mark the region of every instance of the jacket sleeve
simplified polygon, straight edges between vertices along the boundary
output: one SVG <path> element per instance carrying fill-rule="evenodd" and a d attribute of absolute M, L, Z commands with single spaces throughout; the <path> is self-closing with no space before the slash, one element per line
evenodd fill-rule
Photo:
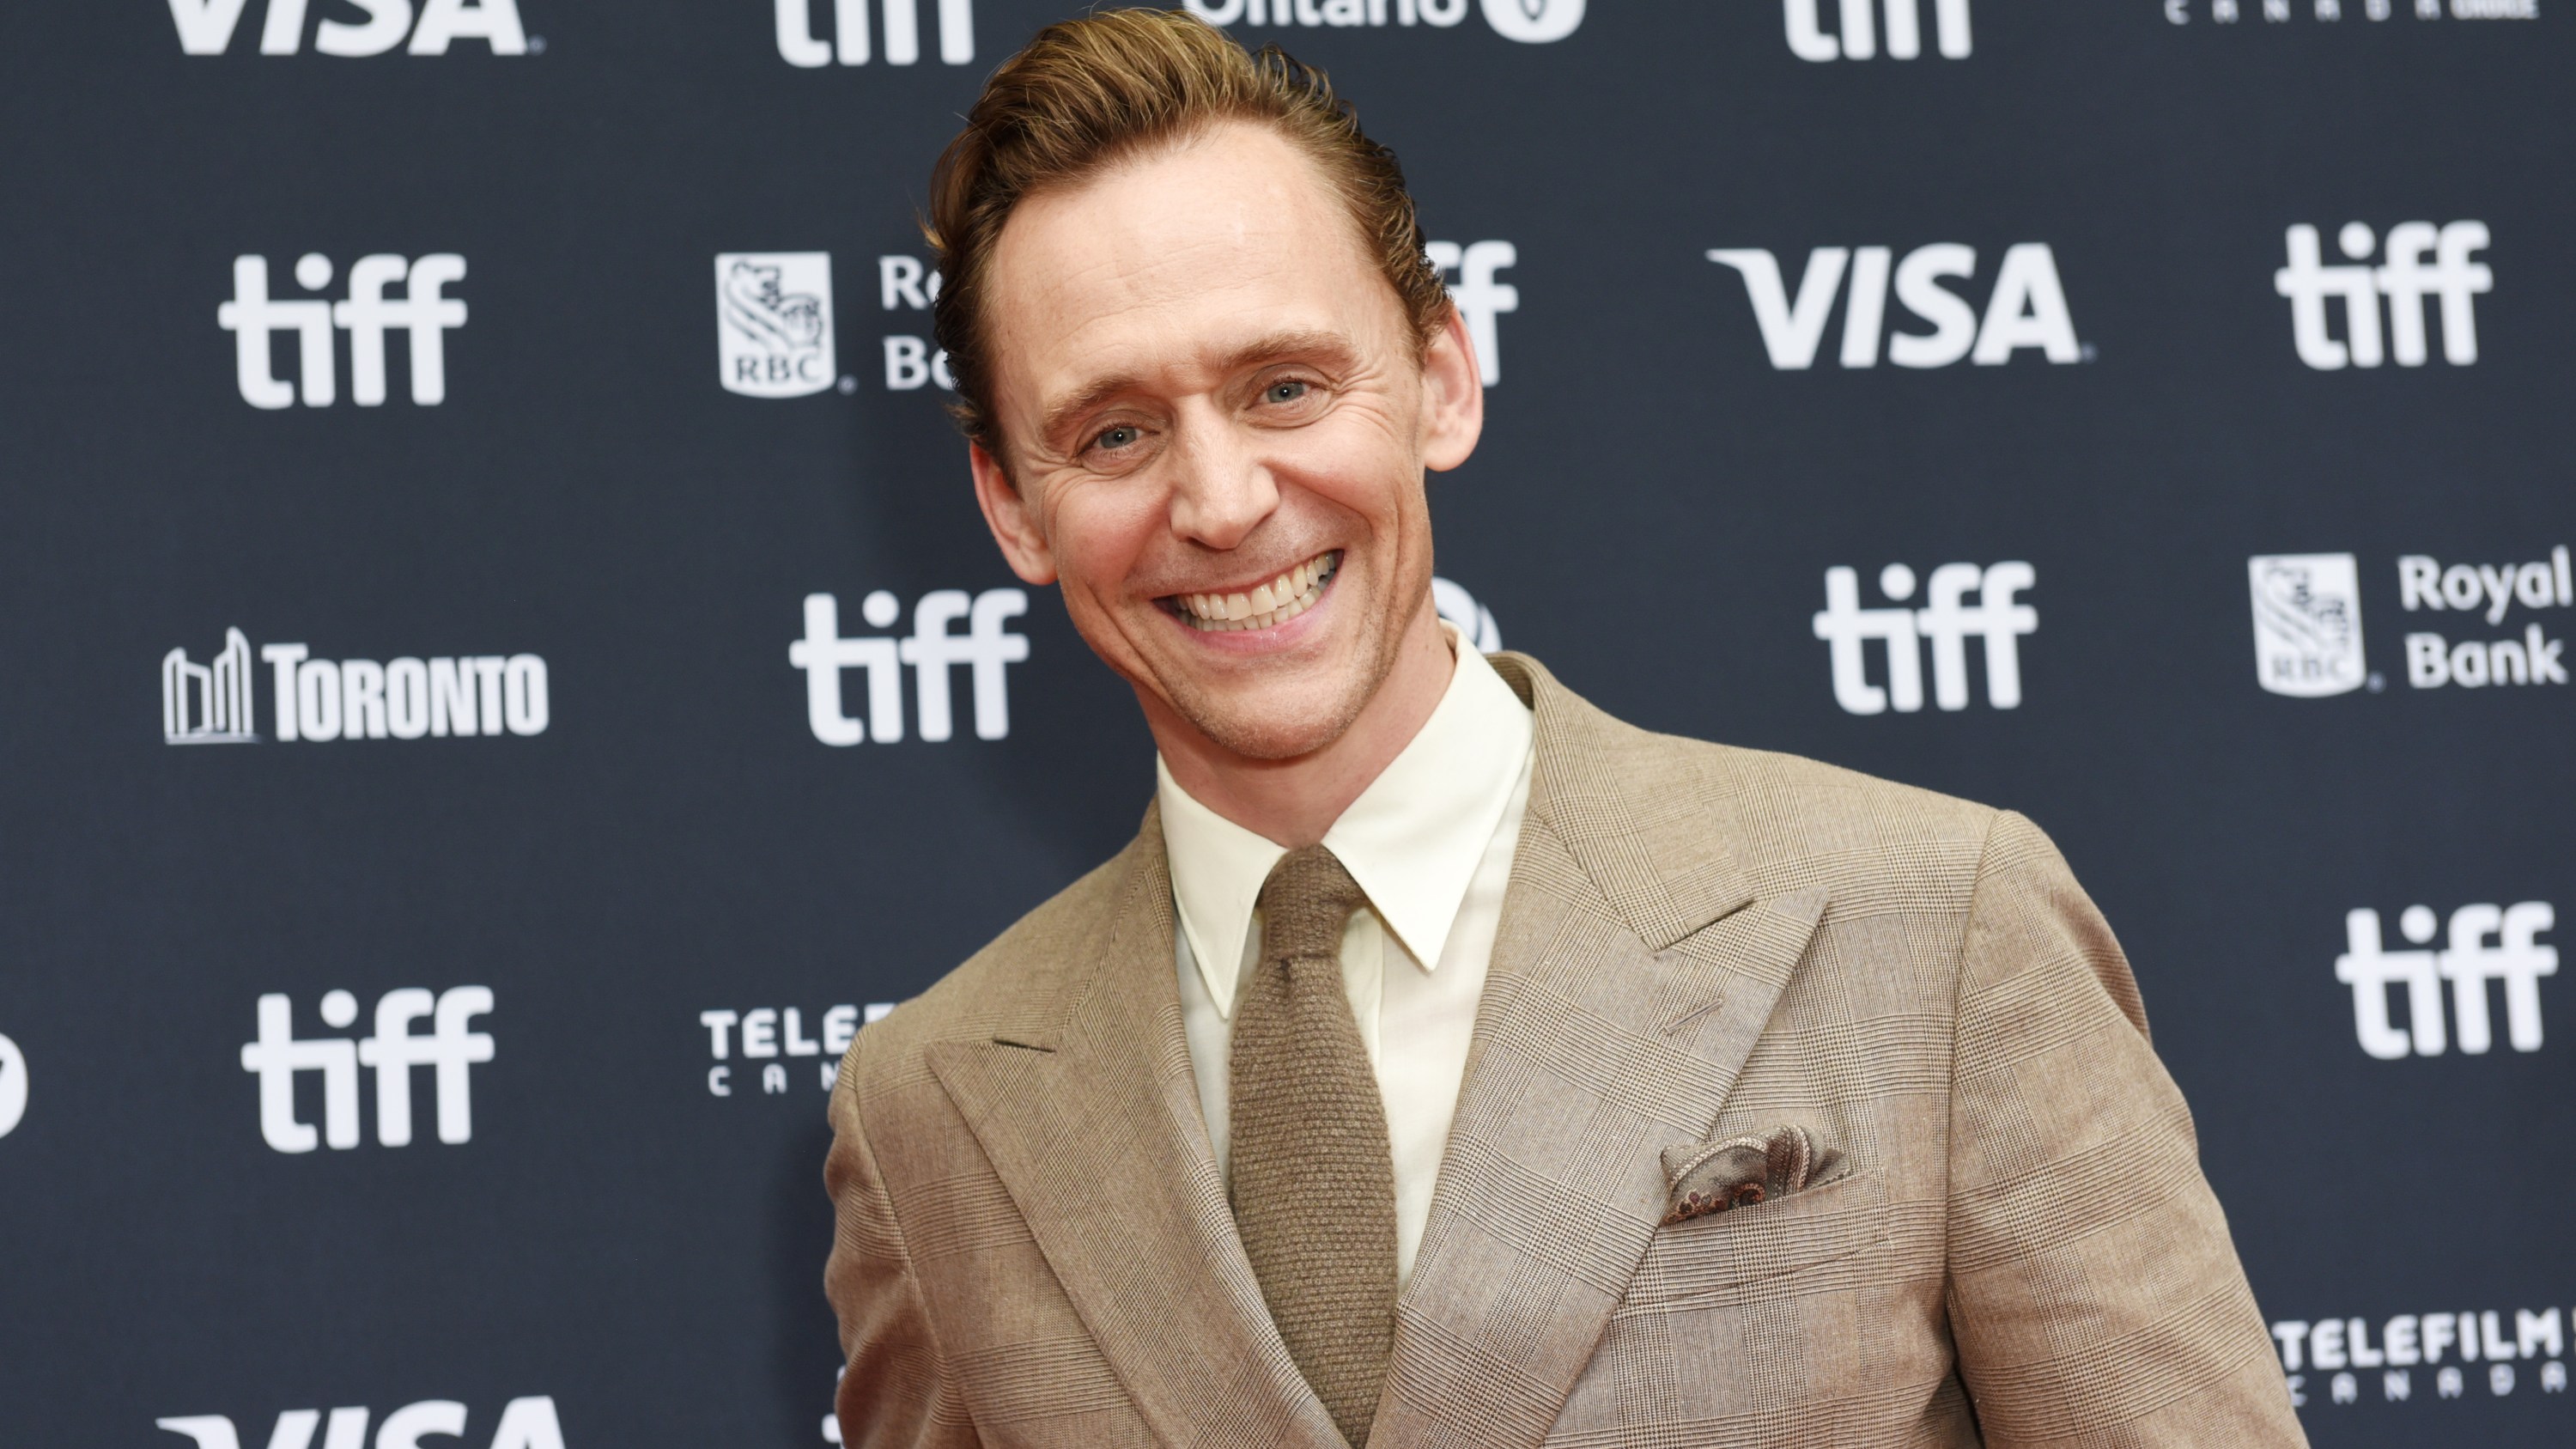
<path fill-rule="evenodd" d="M 867 1036 L 863 1030 L 846 1059 L 828 1107 L 835 1138 L 825 1168 L 825 1186 L 836 1207 L 836 1233 L 825 1274 L 826 1294 L 836 1312 L 846 1364 L 837 1392 L 837 1415 L 846 1449 L 964 1449 L 979 1442 L 933 1330 L 899 1221 L 860 1118 L 855 1069 Z"/>
<path fill-rule="evenodd" d="M 2112 933 L 2045 835 L 2020 815 L 2001 815 L 1987 838 L 1963 937 L 1953 1059 L 1948 1309 L 1961 1371 L 1989 1446 L 2294 1446 L 2306 1443 L 2220 1209 L 2200 1169 L 2190 1111 L 2153 1050 L 2132 972 Z"/>

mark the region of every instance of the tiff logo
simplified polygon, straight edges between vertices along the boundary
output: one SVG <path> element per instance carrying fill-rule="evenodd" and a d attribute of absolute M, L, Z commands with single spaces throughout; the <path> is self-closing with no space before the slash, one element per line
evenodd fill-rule
<path fill-rule="evenodd" d="M 813 33 L 810 0 L 775 0 L 775 33 L 780 56 L 799 68 L 821 68 L 836 60 L 847 67 L 867 64 L 873 58 L 868 0 L 833 0 L 835 36 L 829 44 Z M 912 65 L 920 59 L 920 28 L 917 0 L 882 0 L 883 58 L 890 65 Z M 973 62 L 972 0 L 937 0 L 940 60 L 948 65 L 964 65 Z"/>
<path fill-rule="evenodd" d="M 1476 352 L 1483 386 L 1492 387 L 1501 380 L 1497 317 L 1518 310 L 1519 296 L 1516 286 L 1496 282 L 1496 273 L 1516 266 L 1517 254 L 1513 242 L 1486 240 L 1465 244 L 1443 241 L 1428 241 L 1425 250 L 1432 265 L 1446 280 L 1453 271 L 1459 279 L 1448 284 L 1449 294 L 1467 324 Z"/>
<path fill-rule="evenodd" d="M 1813 616 L 1814 636 L 1828 643 L 1835 701 L 1847 712 L 1858 715 L 1919 711 L 1923 704 L 1920 640 L 1931 645 L 1935 701 L 1945 712 L 1967 709 L 1970 699 L 1966 641 L 1972 636 L 1982 639 L 1988 701 L 1996 709 L 2017 708 L 2022 697 L 2016 640 L 2037 630 L 2037 611 L 2014 597 L 2035 583 L 2035 570 L 2028 562 L 2008 561 L 1982 568 L 1972 563 L 1946 563 L 1932 571 L 1924 607 L 1861 608 L 1856 571 L 1846 565 L 1829 568 L 1825 575 L 1827 607 Z M 1913 597 L 1918 580 L 1910 566 L 1895 562 L 1878 575 L 1881 592 L 1898 606 Z M 1887 682 L 1883 687 L 1868 681 L 1864 645 L 1873 638 L 1886 644 Z"/>
<path fill-rule="evenodd" d="M 2291 303 L 2294 345 L 2301 362 L 2314 369 L 2376 368 L 2391 354 L 2399 366 L 2422 367 L 2428 360 L 2427 298 L 2437 299 L 2444 357 L 2451 365 L 2473 365 L 2478 359 L 2473 298 L 2493 289 L 2492 269 L 2471 259 L 2491 243 L 2488 225 L 2472 220 L 2440 225 L 2419 221 L 2399 223 L 2387 232 L 2384 262 L 2376 268 L 2365 264 L 2379 241 L 2370 227 L 2355 220 L 2338 230 L 2337 248 L 2353 265 L 2323 265 L 2318 229 L 2306 223 L 2286 229 L 2287 264 L 2275 272 L 2275 291 Z M 2340 340 L 2331 333 L 2329 298 L 2341 298 L 2345 327 Z M 2379 301 L 2384 295 L 2389 309 L 2384 349 Z"/>
<path fill-rule="evenodd" d="M 466 261 L 459 255 L 439 252 L 410 261 L 392 253 L 363 256 L 350 268 L 347 299 L 334 303 L 319 299 L 271 300 L 267 259 L 256 254 L 235 257 L 233 299 L 218 306 L 218 325 L 236 335 L 237 381 L 243 399 L 261 409 L 291 407 L 298 390 L 272 372 L 271 333 L 287 330 L 297 335 L 302 399 L 306 407 L 330 406 L 336 399 L 334 326 L 349 332 L 351 395 L 359 406 L 381 406 L 387 398 L 386 331 L 401 330 L 409 336 L 410 393 L 415 404 L 434 407 L 446 399 L 443 331 L 465 325 L 466 303 L 441 295 L 441 288 L 466 276 Z M 331 282 L 335 268 L 329 258 L 310 252 L 297 260 L 293 274 L 304 291 L 317 292 Z M 398 282 L 406 288 L 401 299 L 386 298 L 385 288 Z"/>
<path fill-rule="evenodd" d="M 2505 907 L 2490 903 L 2466 904 L 2451 913 L 2445 949 L 2384 951 L 2378 912 L 2359 908 L 2347 913 L 2347 951 L 2335 960 L 2336 979 L 2353 988 L 2356 1037 L 2365 1053 L 2382 1060 L 2442 1055 L 2448 1046 L 2440 983 L 2451 984 L 2451 1016 L 2459 1049 L 2466 1054 L 2486 1054 L 2494 1045 L 2487 983 L 2503 982 L 2508 1038 L 2517 1052 L 2535 1052 L 2544 1044 L 2538 980 L 2556 974 L 2559 958 L 2553 946 L 2535 944 L 2536 935 L 2554 929 L 2554 909 L 2546 902 L 2524 902 Z M 2420 947 L 2433 941 L 2438 923 L 2434 911 L 2419 903 L 2401 913 L 2399 927 L 2406 940 Z M 2389 1008 L 2391 987 L 2405 986 L 2409 1024 L 2403 1030 L 2393 1024 Z"/>
<path fill-rule="evenodd" d="M 1741 274 L 1771 365 L 1780 370 L 1807 370 L 1816 357 L 1848 265 L 1850 280 L 1838 361 L 1847 369 L 1877 366 L 1883 334 L 1887 360 L 1900 368 L 1938 368 L 1969 359 L 1981 366 L 2004 365 L 2021 349 L 2036 348 L 2053 364 L 2086 361 L 2086 349 L 2077 339 L 2052 250 L 2047 243 L 2017 243 L 2004 251 L 1982 319 L 1969 302 L 1942 284 L 1944 279 L 1974 278 L 1977 249 L 1959 243 L 1936 243 L 1911 250 L 1899 262 L 1889 246 L 1814 247 L 1792 301 L 1775 254 L 1765 249 L 1711 249 L 1707 257 Z M 1933 329 L 1929 333 L 1887 332 L 1885 325 L 1891 279 L 1896 300 Z"/>
<path fill-rule="evenodd" d="M 1820 19 L 1820 0 L 1784 0 L 1788 46 L 1797 57 L 1810 62 L 1828 62 L 1843 58 L 1866 61 L 1878 51 L 1871 0 L 1839 0 L 1839 37 L 1825 32 Z M 1892 59 L 1916 59 L 1922 51 L 1918 0 L 1884 0 L 1886 52 Z M 1933 0 L 1939 53 L 1954 60 L 1972 54 L 1969 0 Z"/>
<path fill-rule="evenodd" d="M 532 50 L 514 0 L 423 0 L 415 27 L 411 0 L 353 0 L 353 7 L 368 14 L 364 23 L 350 23 L 325 14 L 315 31 L 314 46 L 321 54 L 361 58 L 390 52 L 410 37 L 409 54 L 443 56 L 456 39 L 483 40 L 495 56 L 520 56 Z M 248 0 L 168 0 L 185 55 L 221 55 L 230 47 Z M 263 55 L 290 55 L 299 52 L 306 32 L 308 0 L 268 0 L 258 48 Z"/>
<path fill-rule="evenodd" d="M 460 986 L 435 994 L 416 987 L 385 992 L 374 1009 L 374 1034 L 358 1041 L 341 1038 L 298 1039 L 294 1034 L 289 996 L 265 993 L 257 999 L 258 1039 L 240 1048 L 242 1069 L 259 1077 L 261 1133 L 270 1148 L 283 1153 L 306 1153 L 316 1147 L 316 1129 L 296 1116 L 294 1077 L 299 1073 L 318 1070 L 323 1076 L 324 1125 L 319 1138 L 337 1151 L 359 1146 L 359 1066 L 375 1069 L 378 1142 L 387 1147 L 407 1146 L 413 1138 L 412 1068 L 433 1067 L 438 1140 L 451 1145 L 471 1141 L 470 1066 L 494 1060 L 494 1042 L 488 1033 L 468 1030 L 468 1022 L 493 1010 L 494 994 L 484 986 Z M 350 992 L 335 989 L 322 996 L 318 1012 L 327 1026 L 345 1029 L 355 1022 L 360 1008 Z M 429 1035 L 413 1035 L 411 1025 L 425 1016 L 433 1023 Z"/>
<path fill-rule="evenodd" d="M 330 1409 L 326 1428 L 322 1410 L 292 1409 L 280 1413 L 268 1441 L 269 1449 L 310 1449 L 317 1429 L 322 1431 L 322 1449 L 363 1449 L 370 1412 L 365 1406 Z M 376 1431 L 375 1449 L 419 1449 L 426 1437 L 462 1437 L 469 1419 L 466 1405 L 457 1401 L 431 1400 L 407 1404 L 387 1414 Z M 510 1400 L 502 1410 L 488 1449 L 564 1449 L 564 1438 L 551 1396 L 531 1396 Z M 196 1415 L 156 1419 L 157 1428 L 189 1437 L 199 1449 L 241 1449 L 237 1429 L 228 1416 Z"/>
<path fill-rule="evenodd" d="M 902 667 L 914 668 L 920 738 L 939 743 L 952 738 L 951 668 L 969 666 L 976 737 L 987 740 L 1003 739 L 1010 733 L 1005 666 L 1028 659 L 1028 638 L 1005 630 L 1005 621 L 1027 613 L 1027 595 L 1020 588 L 1004 587 L 971 595 L 962 590 L 934 590 L 915 603 L 911 636 L 841 637 L 836 595 L 812 593 L 804 599 L 805 637 L 790 644 L 789 663 L 806 673 L 810 726 L 816 738 L 827 745 L 850 746 L 871 738 L 882 744 L 903 740 Z M 893 627 L 902 612 L 895 594 L 877 589 L 862 599 L 861 615 L 872 628 Z M 852 667 L 866 671 L 868 711 L 864 725 L 843 707 L 842 672 Z M 960 619 L 969 625 L 964 636 L 949 631 Z"/>

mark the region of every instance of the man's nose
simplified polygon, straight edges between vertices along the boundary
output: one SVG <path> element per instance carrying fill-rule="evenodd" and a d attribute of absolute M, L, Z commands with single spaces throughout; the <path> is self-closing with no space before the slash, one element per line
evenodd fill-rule
<path fill-rule="evenodd" d="M 1175 464 L 1169 519 L 1175 535 L 1214 550 L 1232 550 L 1277 509 L 1280 500 L 1276 481 L 1252 439 L 1212 421 L 1184 422 L 1170 460 Z"/>

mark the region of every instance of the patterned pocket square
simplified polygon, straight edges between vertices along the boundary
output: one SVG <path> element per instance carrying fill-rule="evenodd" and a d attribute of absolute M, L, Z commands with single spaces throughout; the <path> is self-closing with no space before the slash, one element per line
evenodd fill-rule
<path fill-rule="evenodd" d="M 1667 1213 L 1661 1222 L 1668 1226 L 1738 1207 L 1755 1205 L 1801 1191 L 1828 1177 L 1841 1160 L 1839 1152 L 1818 1148 L 1805 1128 L 1789 1124 L 1765 1136 L 1749 1134 L 1718 1141 L 1674 1145 L 1663 1150 L 1662 1163 L 1671 1186 Z"/>

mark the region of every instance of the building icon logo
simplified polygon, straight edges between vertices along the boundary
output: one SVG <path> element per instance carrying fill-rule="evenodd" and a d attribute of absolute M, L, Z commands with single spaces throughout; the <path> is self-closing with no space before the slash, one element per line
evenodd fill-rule
<path fill-rule="evenodd" d="M 2249 559 L 2251 603 L 2259 682 L 2265 690 L 2290 697 L 2324 697 L 2352 691 L 2366 682 L 2356 561 L 2352 553 L 2255 556 Z"/>
<path fill-rule="evenodd" d="M 184 648 L 173 648 L 162 660 L 162 689 L 165 742 L 172 744 L 219 744 L 256 742 L 250 646 L 242 631 L 228 628 L 224 649 L 206 666 L 190 662 Z"/>
<path fill-rule="evenodd" d="M 723 253 L 716 256 L 715 271 L 721 380 L 727 391 L 751 397 L 782 398 L 810 395 L 832 388 L 838 379 L 833 331 L 829 253 Z"/>

